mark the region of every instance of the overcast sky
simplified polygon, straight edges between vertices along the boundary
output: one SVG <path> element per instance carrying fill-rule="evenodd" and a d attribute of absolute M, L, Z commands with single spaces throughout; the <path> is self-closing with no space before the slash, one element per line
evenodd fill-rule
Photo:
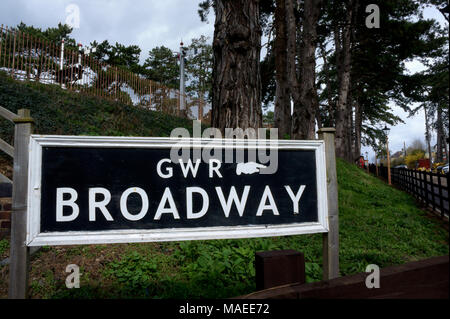
<path fill-rule="evenodd" d="M 142 49 L 141 62 L 148 56 L 148 51 L 157 46 L 166 46 L 177 52 L 181 38 L 187 45 L 192 38 L 202 35 L 208 36 L 212 39 L 214 28 L 214 15 L 210 12 L 209 23 L 201 22 L 197 12 L 199 0 L 119 0 L 80 0 L 76 1 L 56 0 L 0 0 L 0 25 L 15 26 L 22 21 L 26 24 L 44 29 L 55 26 L 60 22 L 65 23 L 70 16 L 66 11 L 72 5 L 76 5 L 79 9 L 79 28 L 75 28 L 72 36 L 85 46 L 94 40 L 101 41 L 106 39 L 111 43 L 119 42 L 125 45 L 137 45 Z M 400 150 L 405 142 L 407 147 L 414 140 L 418 138 L 424 141 L 424 133 L 425 129 L 423 112 L 411 118 L 398 107 L 392 105 L 395 114 L 401 117 L 406 122 L 391 128 L 390 139 L 391 150 L 394 152 Z M 438 11 L 433 9 L 426 9 L 425 18 L 433 18 L 442 23 L 445 21 Z M 406 64 L 412 73 L 419 71 L 423 68 L 416 60 Z M 363 153 L 368 150 L 370 159 L 373 160 L 373 150 L 363 147 Z"/>
<path fill-rule="evenodd" d="M 44 28 L 56 26 L 59 22 L 64 23 L 69 16 L 66 12 L 66 8 L 70 8 L 71 3 L 77 5 L 80 11 L 79 28 L 75 28 L 71 36 L 84 45 L 88 45 L 95 40 L 102 41 L 106 39 L 111 43 L 119 42 L 125 45 L 138 45 L 142 50 L 140 59 L 145 59 L 148 55 L 148 51 L 157 46 L 163 45 L 177 51 L 182 38 L 186 45 L 194 37 L 198 37 L 203 34 L 212 38 L 214 29 L 214 18 L 212 13 L 209 23 L 202 23 L 197 12 L 199 0 L 92 0 L 67 1 L 63 0 L 0 0 L 0 24 L 15 26 L 22 21 L 28 25 Z"/>

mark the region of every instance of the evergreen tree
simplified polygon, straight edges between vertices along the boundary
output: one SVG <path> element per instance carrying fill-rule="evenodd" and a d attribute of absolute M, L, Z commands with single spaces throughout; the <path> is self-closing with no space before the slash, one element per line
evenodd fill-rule
<path fill-rule="evenodd" d="M 188 47 L 188 51 L 189 53 L 186 59 L 186 72 L 188 79 L 187 91 L 189 94 L 201 99 L 211 101 L 212 79 L 212 71 L 213 57 L 212 46 L 209 42 L 209 38 L 203 35 L 198 38 L 191 39 L 191 43 Z"/>
<path fill-rule="evenodd" d="M 147 78 L 155 81 L 172 88 L 178 88 L 179 84 L 179 68 L 177 65 L 177 59 L 173 51 L 165 46 L 161 46 L 152 49 L 149 53 L 149 57 L 144 61 L 145 74 Z"/>

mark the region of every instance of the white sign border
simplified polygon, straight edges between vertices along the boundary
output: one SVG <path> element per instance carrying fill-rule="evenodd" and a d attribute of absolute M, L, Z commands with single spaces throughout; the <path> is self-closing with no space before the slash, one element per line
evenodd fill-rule
<path fill-rule="evenodd" d="M 95 244 L 151 242 L 221 239 L 230 239 L 281 236 L 320 233 L 328 232 L 328 211 L 325 148 L 324 140 L 249 140 L 178 138 L 126 137 L 31 135 L 29 146 L 28 197 L 27 210 L 27 227 L 26 246 L 33 246 Z M 145 230 L 139 229 L 97 231 L 76 231 L 40 233 L 42 147 L 52 146 L 57 147 L 87 147 L 104 148 L 108 147 L 121 148 L 170 148 L 174 146 L 197 147 L 247 148 L 251 149 L 257 147 L 258 143 L 270 149 L 287 150 L 315 150 L 318 205 L 318 222 L 312 223 L 303 223 L 268 225 L 218 226 L 191 228 L 172 228 Z"/>

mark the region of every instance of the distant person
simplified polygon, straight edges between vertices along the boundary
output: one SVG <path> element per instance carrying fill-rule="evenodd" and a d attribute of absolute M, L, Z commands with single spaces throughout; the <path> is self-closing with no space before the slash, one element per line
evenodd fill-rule
<path fill-rule="evenodd" d="M 364 168 L 365 166 L 365 161 L 363 156 L 361 155 L 357 161 L 358 161 L 358 164 L 357 164 L 360 168 Z"/>

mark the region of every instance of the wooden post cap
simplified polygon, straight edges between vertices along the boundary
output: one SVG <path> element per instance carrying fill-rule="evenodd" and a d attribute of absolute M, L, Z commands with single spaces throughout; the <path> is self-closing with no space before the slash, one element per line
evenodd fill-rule
<path fill-rule="evenodd" d="M 335 128 L 330 127 L 328 128 L 323 128 L 319 129 L 317 133 L 319 134 L 324 133 L 330 133 L 335 134 L 336 130 Z"/>
<path fill-rule="evenodd" d="M 28 123 L 34 123 L 34 119 L 30 117 L 21 117 L 13 119 L 13 122 L 17 124 Z"/>
<path fill-rule="evenodd" d="M 14 118 L 13 121 L 13 122 L 17 124 L 30 123 L 34 123 L 34 119 L 31 116 L 30 110 L 28 109 L 19 109 L 18 112 L 18 117 Z"/>

